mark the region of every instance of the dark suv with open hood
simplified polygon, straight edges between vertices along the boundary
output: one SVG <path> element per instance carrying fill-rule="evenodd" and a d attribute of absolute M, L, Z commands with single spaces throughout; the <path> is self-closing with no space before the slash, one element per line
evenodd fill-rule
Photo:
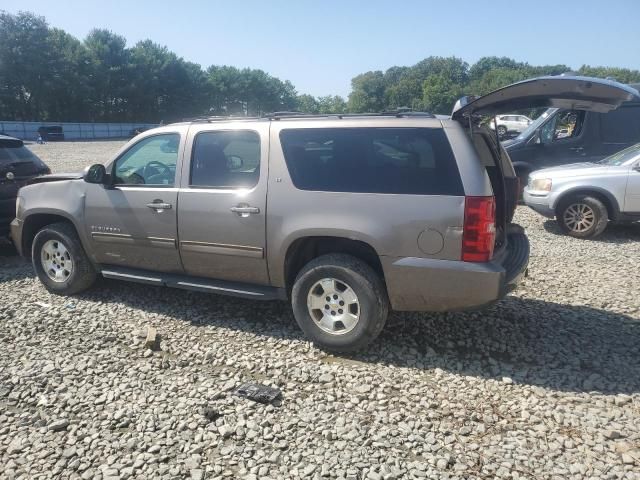
<path fill-rule="evenodd" d="M 480 99 L 459 101 L 450 119 L 439 119 L 430 114 L 402 113 L 309 116 L 298 114 L 278 114 L 252 119 L 213 118 L 159 127 L 136 136 L 106 165 L 89 166 L 84 175 L 24 187 L 20 192 L 17 217 L 12 224 L 12 235 L 18 249 L 31 260 L 44 287 L 55 293 L 74 294 L 92 286 L 97 276 L 258 299 L 289 299 L 296 320 L 309 339 L 324 348 L 341 351 L 362 348 L 376 338 L 384 326 L 390 308 L 399 311 L 443 311 L 484 307 L 500 299 L 519 284 L 527 269 L 530 245 L 523 229 L 512 223 L 519 187 L 512 165 L 494 133 L 481 125 L 482 116 L 513 110 L 513 104 L 527 104 L 532 95 L 540 102 L 577 102 L 584 108 L 612 108 L 633 95 L 621 85 L 592 79 L 540 79 L 515 84 Z"/>
<path fill-rule="evenodd" d="M 25 147 L 22 140 L 0 134 L 0 236 L 6 235 L 9 231 L 9 225 L 15 216 L 16 206 L 17 190 L 35 176 L 51 173 L 49 168 L 33 153 Z"/>

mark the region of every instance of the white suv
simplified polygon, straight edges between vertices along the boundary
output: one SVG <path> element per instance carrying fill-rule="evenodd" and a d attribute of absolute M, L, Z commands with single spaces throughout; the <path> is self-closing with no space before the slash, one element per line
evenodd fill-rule
<path fill-rule="evenodd" d="M 501 137 L 505 135 L 509 132 L 517 132 L 519 133 L 523 131 L 531 124 L 532 120 L 526 116 L 520 115 L 509 114 L 507 115 L 499 115 L 494 118 L 494 122 L 490 122 L 490 127 L 493 129 L 497 128 L 498 135 Z"/>

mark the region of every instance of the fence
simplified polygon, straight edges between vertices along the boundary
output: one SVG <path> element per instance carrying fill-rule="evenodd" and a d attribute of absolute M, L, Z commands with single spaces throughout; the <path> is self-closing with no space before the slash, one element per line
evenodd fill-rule
<path fill-rule="evenodd" d="M 16 137 L 25 140 L 36 140 L 38 136 L 38 128 L 45 126 L 61 126 L 66 140 L 98 139 L 119 138 L 124 138 L 132 136 L 132 132 L 136 129 L 142 128 L 146 129 L 156 127 L 156 124 L 138 123 L 81 123 L 59 122 L 20 122 L 0 121 L 0 134 Z"/>

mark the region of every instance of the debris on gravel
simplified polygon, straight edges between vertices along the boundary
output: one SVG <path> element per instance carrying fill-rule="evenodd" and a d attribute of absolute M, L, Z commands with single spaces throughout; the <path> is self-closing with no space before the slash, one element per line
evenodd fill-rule
<path fill-rule="evenodd" d="M 526 227 L 533 247 L 529 275 L 518 291 L 485 311 L 440 314 L 394 313 L 379 339 L 365 352 L 345 357 L 328 355 L 302 338 L 287 303 L 259 302 L 105 280 L 88 292 L 72 299 L 49 294 L 36 280 L 30 264 L 13 256 L 0 256 L 0 478 L 95 478 L 308 479 L 501 478 L 525 479 L 640 478 L 640 225 L 612 227 L 593 242 L 562 236 L 557 226 L 520 206 L 516 220 Z M 251 402 L 233 393 L 247 381 L 283 391 L 279 406 Z M 144 348 L 150 325 L 163 335 L 161 352 Z M 96 158 L 83 146 L 88 162 Z"/>

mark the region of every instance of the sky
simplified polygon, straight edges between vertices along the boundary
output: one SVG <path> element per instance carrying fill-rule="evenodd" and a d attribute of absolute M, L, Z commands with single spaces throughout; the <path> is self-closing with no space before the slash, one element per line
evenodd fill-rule
<path fill-rule="evenodd" d="M 505 56 L 534 64 L 565 64 L 575 69 L 584 64 L 640 69 L 640 0 L 509 0 L 315 0 L 208 0 L 99 0 L 0 0 L 0 9 L 14 13 L 20 10 L 33 12 L 45 17 L 51 26 L 61 28 L 82 40 L 93 27 L 106 28 L 126 37 L 129 45 L 148 38 L 167 47 L 183 58 L 200 64 L 205 68 L 212 64 L 261 69 L 283 80 L 290 80 L 301 94 L 348 96 L 353 76 L 372 70 L 385 70 L 393 65 L 410 66 L 429 56 L 457 56 L 471 64 L 483 56 Z"/>

